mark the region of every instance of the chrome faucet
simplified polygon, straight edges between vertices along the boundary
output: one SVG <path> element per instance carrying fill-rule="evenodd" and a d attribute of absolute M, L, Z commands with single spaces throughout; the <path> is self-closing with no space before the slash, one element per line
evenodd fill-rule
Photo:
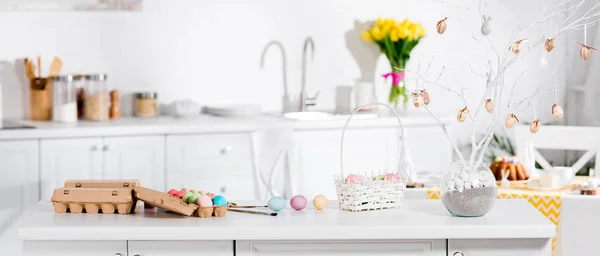
<path fill-rule="evenodd" d="M 284 91 L 284 108 L 289 102 L 288 86 L 287 81 L 287 61 L 286 54 L 284 48 L 284 46 L 278 41 L 272 41 L 267 44 L 262 53 L 261 58 L 261 68 L 264 68 L 265 56 L 271 46 L 275 46 L 279 48 L 281 52 L 282 56 L 282 71 Z"/>
<path fill-rule="evenodd" d="M 311 61 L 314 57 L 315 48 L 313 39 L 310 37 L 306 37 L 303 48 L 302 66 L 301 87 L 300 103 L 301 107 L 300 107 L 302 112 L 306 111 L 308 106 L 312 106 L 316 105 L 316 101 L 319 94 L 318 90 L 314 97 L 308 97 L 306 90 L 306 54 L 310 45 L 311 53 Z"/>

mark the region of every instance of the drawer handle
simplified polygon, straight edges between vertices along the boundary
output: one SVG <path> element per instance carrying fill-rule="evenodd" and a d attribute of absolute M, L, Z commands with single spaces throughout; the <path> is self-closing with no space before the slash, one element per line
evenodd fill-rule
<path fill-rule="evenodd" d="M 222 149 L 221 150 L 221 154 L 224 155 L 228 153 L 232 150 L 232 147 L 228 145 L 229 146 L 227 146 Z"/>
<path fill-rule="evenodd" d="M 456 252 L 452 255 L 455 256 L 464 256 L 464 254 L 460 252 Z"/>

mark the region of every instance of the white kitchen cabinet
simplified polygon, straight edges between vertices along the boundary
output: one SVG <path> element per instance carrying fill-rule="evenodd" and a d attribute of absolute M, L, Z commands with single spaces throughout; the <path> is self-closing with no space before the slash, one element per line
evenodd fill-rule
<path fill-rule="evenodd" d="M 0 190 L 4 196 L 0 197 L 5 208 L 35 205 L 39 200 L 39 147 L 38 140 L 19 140 L 15 141 L 0 141 Z"/>
<path fill-rule="evenodd" d="M 167 161 L 166 168 L 168 188 L 191 188 L 220 194 L 231 200 L 256 200 L 260 196 L 257 190 L 253 158 L 252 143 L 250 133 L 234 133 L 228 134 L 177 135 L 167 136 L 166 149 Z"/>
<path fill-rule="evenodd" d="M 316 130 L 295 132 L 293 136 L 293 147 L 288 157 L 290 172 L 290 178 L 288 182 L 292 190 L 292 194 L 301 194 L 309 198 L 322 194 L 329 198 L 336 198 L 336 192 L 333 179 L 335 175 L 340 175 L 340 154 L 341 130 Z M 349 129 L 346 134 L 344 149 L 344 170 L 345 174 L 370 171 L 376 171 L 397 170 L 399 149 L 397 141 L 397 130 L 393 128 L 387 129 Z"/>
<path fill-rule="evenodd" d="M 241 256 L 368 256 L 446 256 L 446 240 L 403 240 L 401 241 L 280 241 L 276 242 L 272 241 L 237 241 L 236 246 L 236 255 Z"/>
<path fill-rule="evenodd" d="M 40 171 L 41 181 L 41 201 L 49 201 L 55 188 L 62 187 L 65 180 L 72 179 L 99 179 L 103 178 L 102 169 L 102 138 L 78 138 L 76 139 L 57 139 L 41 140 L 40 145 L 40 159 L 41 167 Z"/>
<path fill-rule="evenodd" d="M 26 241 L 23 245 L 23 256 L 127 256 L 127 241 Z"/>
<path fill-rule="evenodd" d="M 102 145 L 103 155 L 103 178 L 108 179 L 139 179 L 141 184 L 146 187 L 161 191 L 165 190 L 164 168 L 165 164 L 164 158 L 165 150 L 165 136 L 142 136 L 138 137 L 105 137 Z"/>
<path fill-rule="evenodd" d="M 128 256 L 195 256 L 199 255 L 222 256 L 234 256 L 234 241 L 128 241 Z"/>
<path fill-rule="evenodd" d="M 142 185 L 159 190 L 164 190 L 164 136 L 141 136 L 139 137 L 122 137 L 59 139 L 53 139 L 41 140 L 40 144 L 41 174 L 41 200 L 46 201 L 50 199 L 54 189 L 62 186 L 65 180 L 72 179 L 139 179 Z"/>
<path fill-rule="evenodd" d="M 552 255 L 552 246 L 551 239 L 496 239 L 482 240 L 466 239 L 460 240 L 452 239 L 448 241 L 448 255 L 451 256 L 545 256 Z"/>

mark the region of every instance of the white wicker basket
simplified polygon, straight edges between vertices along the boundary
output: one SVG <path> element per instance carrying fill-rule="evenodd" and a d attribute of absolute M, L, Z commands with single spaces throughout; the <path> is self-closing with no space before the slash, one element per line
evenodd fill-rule
<path fill-rule="evenodd" d="M 381 173 L 372 173 L 369 175 L 361 175 L 362 179 L 361 183 L 346 182 L 346 177 L 344 173 L 344 138 L 347 127 L 350 121 L 356 113 L 365 107 L 380 105 L 388 108 L 394 113 L 400 126 L 401 136 L 400 138 L 403 142 L 404 132 L 400 118 L 395 110 L 386 104 L 376 103 L 362 106 L 356 109 L 348 119 L 345 125 L 342 133 L 340 150 L 341 154 L 340 162 L 341 166 L 341 175 L 334 177 L 338 198 L 339 207 L 343 210 L 352 211 L 363 211 L 385 209 L 397 208 L 401 206 L 404 195 L 404 191 L 406 187 L 406 177 L 401 177 L 401 179 L 396 181 L 386 180 L 379 180 Z M 400 158 L 402 162 L 404 152 L 402 150 Z M 398 164 L 400 169 L 401 162 Z"/>

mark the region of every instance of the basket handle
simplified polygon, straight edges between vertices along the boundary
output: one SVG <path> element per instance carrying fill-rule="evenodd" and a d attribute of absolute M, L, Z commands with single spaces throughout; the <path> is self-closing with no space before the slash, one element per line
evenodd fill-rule
<path fill-rule="evenodd" d="M 400 140 L 404 139 L 405 134 L 401 120 L 398 114 L 393 108 L 386 104 L 380 103 L 370 103 L 361 106 L 355 109 L 350 116 L 346 122 L 343 128 L 341 139 L 340 153 L 340 157 L 341 177 L 344 178 L 344 141 L 346 130 L 351 120 L 356 114 L 359 111 L 366 107 L 377 106 L 382 106 L 386 107 L 393 112 L 399 124 L 401 135 L 398 139 Z M 403 161 L 405 152 L 402 148 L 401 151 L 400 160 L 398 164 L 398 168 L 397 172 L 399 172 L 401 165 L 401 161 Z"/>

